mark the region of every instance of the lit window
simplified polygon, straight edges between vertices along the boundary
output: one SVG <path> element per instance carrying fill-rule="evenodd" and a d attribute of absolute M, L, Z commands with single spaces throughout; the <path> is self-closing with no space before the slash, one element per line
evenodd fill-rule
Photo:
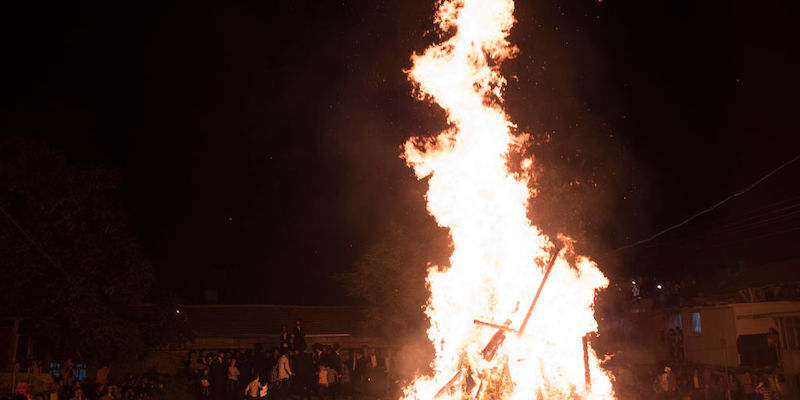
<path fill-rule="evenodd" d="M 692 329 L 694 333 L 700 333 L 702 332 L 701 321 L 700 312 L 693 312 L 692 315 Z"/>
<path fill-rule="evenodd" d="M 49 365 L 50 373 L 54 378 L 59 378 L 60 376 L 60 362 L 50 362 L 50 367 Z"/>
<path fill-rule="evenodd" d="M 84 363 L 78 363 L 73 366 L 73 372 L 76 379 L 80 381 L 84 381 L 87 376 L 87 365 Z M 61 362 L 50 362 L 49 366 L 50 370 L 50 374 L 55 378 L 60 378 L 60 372 Z"/>
<path fill-rule="evenodd" d="M 75 378 L 80 381 L 84 381 L 86 379 L 87 371 L 86 372 L 87 367 L 85 363 L 78 363 L 77 365 L 76 363 L 74 370 Z"/>

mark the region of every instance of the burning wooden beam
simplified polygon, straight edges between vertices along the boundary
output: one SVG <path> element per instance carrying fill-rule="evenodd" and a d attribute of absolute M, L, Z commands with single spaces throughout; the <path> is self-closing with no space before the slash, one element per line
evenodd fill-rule
<path fill-rule="evenodd" d="M 505 322 L 503 326 L 498 326 L 498 329 L 484 348 L 481 353 L 485 360 L 490 361 L 493 359 L 498 349 L 502 344 L 505 338 L 505 330 L 512 324 L 510 319 Z"/>
<path fill-rule="evenodd" d="M 452 387 L 461 375 L 462 371 L 459 370 L 442 388 L 438 391 L 434 397 L 434 399 L 441 397 L 448 389 Z"/>
<path fill-rule="evenodd" d="M 587 387 L 591 387 L 591 376 L 589 363 L 588 342 L 588 335 L 584 335 L 582 339 L 583 355 L 584 366 L 585 372 L 585 382 Z"/>
<path fill-rule="evenodd" d="M 543 287 L 546 282 L 561 249 L 560 247 L 557 247 L 551 256 L 546 268 L 545 273 L 539 286 L 534 298 L 524 319 L 517 333 L 517 337 L 521 337 L 527 325 L 532 314 L 534 308 L 542 291 Z"/>
<path fill-rule="evenodd" d="M 485 360 L 491 361 L 504 340 L 507 332 L 512 332 L 517 333 L 517 337 L 521 337 L 530 319 L 531 315 L 549 275 L 554 265 L 560 251 L 560 247 L 555 249 L 548 262 L 544 275 L 526 315 L 519 329 L 510 328 L 511 320 L 506 320 L 504 324 L 500 325 L 475 319 L 472 323 L 498 329 L 481 352 Z M 434 399 L 438 398 L 445 394 L 456 382 L 462 374 L 461 369 L 435 394 Z M 482 390 L 484 382 L 482 380 L 478 390 L 478 396 Z M 587 376 L 587 383 L 588 381 L 588 366 L 586 370 Z M 586 338 L 584 338 L 584 346 L 586 346 Z"/>
<path fill-rule="evenodd" d="M 483 390 L 484 386 L 484 382 L 482 379 L 481 382 L 477 391 L 474 397 L 475 400 L 479 400 Z"/>
<path fill-rule="evenodd" d="M 474 324 L 486 326 L 494 328 L 508 332 L 516 333 L 518 331 L 517 330 L 508 326 L 501 325 L 488 322 L 482 321 L 476 319 L 476 320 L 473 321 Z"/>

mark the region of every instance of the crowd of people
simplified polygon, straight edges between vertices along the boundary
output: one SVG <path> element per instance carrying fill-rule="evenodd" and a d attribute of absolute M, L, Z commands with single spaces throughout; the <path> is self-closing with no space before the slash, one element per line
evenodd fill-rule
<path fill-rule="evenodd" d="M 651 276 L 637 276 L 626 280 L 615 281 L 611 283 L 608 290 L 604 292 L 604 307 L 609 308 L 609 312 L 628 312 L 637 310 L 642 311 L 661 307 L 678 306 L 683 301 L 699 294 L 697 281 L 691 276 L 683 280 L 675 280 L 663 279 Z"/>
<path fill-rule="evenodd" d="M 342 348 L 338 345 L 307 344 L 301 320 L 297 320 L 291 331 L 284 325 L 275 347 L 258 346 L 252 350 L 191 351 L 186 366 L 188 376 L 192 379 L 197 396 L 201 399 L 218 400 L 228 400 L 241 398 L 256 399 L 285 400 L 290 397 L 304 400 L 313 397 L 324 400 L 365 398 L 380 399 L 390 391 L 390 366 L 391 354 L 384 354 L 373 348 L 366 347 L 356 350 Z"/>
<path fill-rule="evenodd" d="M 733 369 L 685 364 L 668 365 L 657 371 L 649 371 L 636 368 L 612 368 L 617 382 L 615 388 L 619 397 L 632 399 L 651 398 L 670 400 L 685 399 L 702 400 L 780 400 L 786 397 L 786 383 L 781 375 L 765 370 L 758 373 L 745 369 Z"/>
<path fill-rule="evenodd" d="M 15 399 L 36 400 L 55 400 L 59 399 L 74 400 L 152 400 L 163 387 L 161 380 L 163 376 L 156 374 L 144 374 L 140 375 L 128 374 L 115 381 L 109 377 L 110 367 L 104 366 L 96 370 L 95 379 L 87 378 L 85 369 L 71 359 L 46 365 L 43 361 L 29 360 L 20 370 L 27 373 L 28 379 L 17 382 L 14 391 Z"/>
<path fill-rule="evenodd" d="M 385 398 L 390 389 L 390 376 L 391 352 L 382 353 L 374 348 L 345 349 L 337 345 L 307 344 L 302 321 L 297 319 L 291 330 L 284 325 L 276 342 L 267 346 L 259 345 L 252 349 L 190 351 L 185 366 L 186 381 L 193 397 L 203 400 L 264 399 L 276 400 L 299 399 L 307 400 L 313 397 L 322 400 L 368 398 L 372 400 Z M 17 368 L 28 376 L 16 383 L 14 399 L 39 400 L 151 400 L 165 397 L 163 381 L 171 377 L 154 373 L 141 375 L 129 374 L 114 380 L 107 365 L 92 371 L 88 377 L 86 365 L 67 359 L 60 362 L 29 361 Z"/>

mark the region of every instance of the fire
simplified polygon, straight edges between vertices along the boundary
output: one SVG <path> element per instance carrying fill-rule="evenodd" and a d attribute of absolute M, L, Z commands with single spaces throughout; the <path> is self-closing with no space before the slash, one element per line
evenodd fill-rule
<path fill-rule="evenodd" d="M 533 160 L 524 158 L 511 173 L 509 155 L 519 150 L 529 138 L 511 134 L 511 124 L 501 105 L 505 80 L 499 71 L 499 64 L 517 52 L 506 39 L 514 22 L 512 0 L 443 0 L 434 19 L 441 30 L 451 35 L 447 40 L 413 56 L 408 78 L 415 83 L 420 98 L 433 100 L 446 110 L 451 127 L 433 139 L 413 138 L 405 144 L 404 157 L 419 179 L 429 178 L 428 209 L 440 225 L 449 228 L 454 247 L 449 269 L 431 268 L 427 279 L 431 295 L 426 311 L 432 325 L 427 333 L 436 350 L 432 376 L 419 377 L 405 389 L 405 399 L 510 399 L 565 398 L 613 399 L 610 379 L 590 346 L 584 350 L 583 337 L 597 328 L 593 310 L 595 292 L 609 283 L 593 262 L 583 256 L 572 256 L 568 238 L 559 238 L 564 248 L 560 250 L 526 217 L 529 196 L 529 177 Z M 526 327 L 522 326 L 552 257 L 552 268 Z"/>

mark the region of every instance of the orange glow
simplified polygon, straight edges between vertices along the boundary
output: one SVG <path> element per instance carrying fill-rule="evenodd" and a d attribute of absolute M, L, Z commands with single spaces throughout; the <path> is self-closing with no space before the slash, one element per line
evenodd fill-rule
<path fill-rule="evenodd" d="M 520 149 L 529 138 L 512 135 L 510 122 L 501 105 L 505 82 L 498 65 L 517 51 L 506 39 L 513 24 L 513 0 L 442 0 L 435 20 L 441 30 L 452 35 L 449 39 L 411 57 L 413 65 L 407 76 L 415 84 L 420 98 L 434 101 L 446 110 L 451 127 L 434 139 L 413 138 L 405 144 L 404 157 L 419 179 L 429 178 L 428 209 L 440 225 L 448 228 L 455 247 L 447 269 L 431 268 L 427 280 L 431 293 L 426 312 L 432 324 L 427 333 L 436 350 L 432 376 L 420 376 L 403 392 L 406 399 L 431 400 L 452 378 L 453 384 L 440 394 L 439 399 L 513 399 L 560 398 L 613 399 L 610 379 L 589 347 L 590 386 L 586 384 L 582 338 L 597 328 L 593 310 L 595 292 L 609 283 L 591 260 L 577 255 L 572 267 L 565 256 L 572 250 L 567 238 L 560 239 L 564 244 L 523 335 L 508 333 L 493 358 L 480 354 L 498 329 L 473 323 L 474 319 L 502 326 L 509 319 L 511 329 L 519 329 L 543 277 L 543 268 L 556 246 L 525 217 L 531 193 L 528 186 L 533 160 L 525 159 L 516 167 L 524 173 L 511 173 L 508 168 L 509 154 Z"/>

